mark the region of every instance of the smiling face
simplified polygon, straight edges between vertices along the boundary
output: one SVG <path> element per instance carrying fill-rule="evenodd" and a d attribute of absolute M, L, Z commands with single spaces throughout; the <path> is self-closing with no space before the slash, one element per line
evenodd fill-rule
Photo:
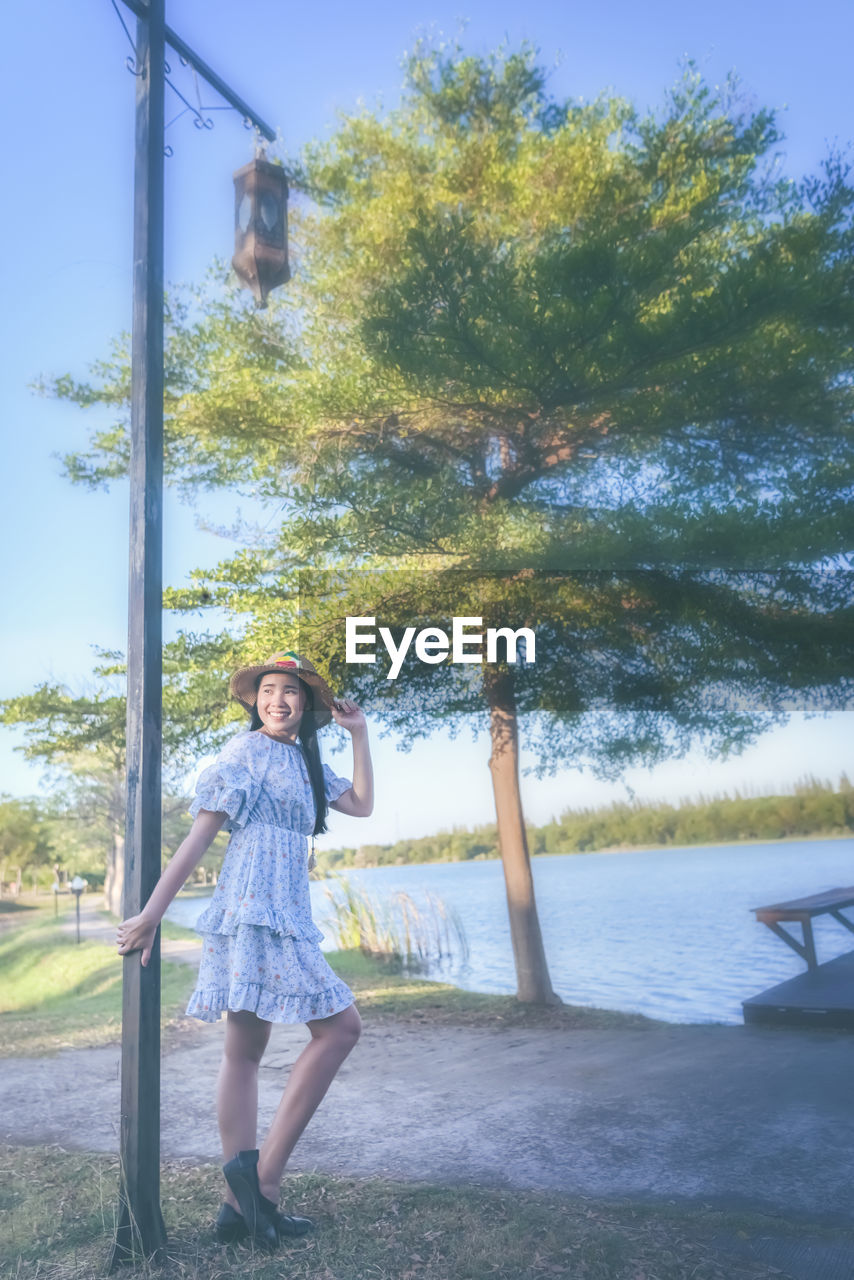
<path fill-rule="evenodd" d="M 257 698 L 257 710 L 265 731 L 268 735 L 285 741 L 296 742 L 301 720 L 307 701 L 306 690 L 297 677 L 289 674 L 265 673 L 260 679 Z"/>

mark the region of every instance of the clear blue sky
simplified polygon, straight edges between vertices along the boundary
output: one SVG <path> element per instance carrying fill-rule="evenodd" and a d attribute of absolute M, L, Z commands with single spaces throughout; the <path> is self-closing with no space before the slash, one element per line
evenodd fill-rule
<path fill-rule="evenodd" d="M 6 467 L 4 486 L 0 698 L 30 689 L 47 678 L 81 689 L 91 669 L 92 644 L 124 649 L 126 642 L 127 494 L 125 485 L 92 494 L 64 481 L 53 454 L 84 446 L 91 423 L 86 413 L 33 396 L 27 384 L 40 373 L 84 372 L 130 322 L 133 79 L 124 66 L 130 47 L 108 0 L 44 0 L 13 6 L 6 15 L 0 73 L 4 96 L 3 329 L 0 358 Z M 394 106 L 402 79 L 400 59 L 421 31 L 457 35 L 473 53 L 528 40 L 539 48 L 556 94 L 589 98 L 608 88 L 645 106 L 658 104 L 686 54 L 716 83 L 734 68 L 752 102 L 781 109 L 786 171 L 794 177 L 817 169 L 830 143 L 845 144 L 854 120 L 854 79 L 850 73 L 854 10 L 850 0 L 738 0 L 700 6 L 659 0 L 647 4 L 485 0 L 288 6 L 271 0 L 169 0 L 166 20 L 263 115 L 282 130 L 289 150 L 331 129 L 337 110 L 353 108 L 359 99 Z M 185 117 L 168 132 L 174 155 L 167 163 L 167 279 L 198 280 L 214 257 L 231 255 L 233 170 L 251 157 L 248 137 L 235 114 L 215 112 L 216 129 L 200 133 Z M 463 737 L 454 748 L 438 739 L 406 756 L 379 744 L 380 800 L 374 820 L 339 825 L 334 837 L 351 844 L 492 818 L 486 744 Z M 852 716 L 792 724 L 728 766 L 694 761 L 629 778 L 641 794 L 674 796 L 732 785 L 767 787 L 811 771 L 829 777 L 854 768 Z M 194 566 L 214 563 L 232 550 L 230 542 L 198 528 L 193 512 L 169 495 L 165 523 L 165 581 L 177 585 Z M 572 803 L 624 793 L 622 788 L 591 787 L 575 773 L 525 785 L 529 816 L 539 821 Z M 21 735 L 0 729 L 0 791 L 25 795 L 38 789 L 41 772 L 12 751 Z M 218 495 L 200 503 L 200 517 L 226 526 L 252 504 Z M 424 789 L 425 770 L 435 780 L 466 777 L 466 785 Z M 178 83 L 192 97 L 192 78 L 171 58 Z M 203 102 L 222 105 L 203 85 Z M 170 633 L 180 623 L 166 615 Z"/>

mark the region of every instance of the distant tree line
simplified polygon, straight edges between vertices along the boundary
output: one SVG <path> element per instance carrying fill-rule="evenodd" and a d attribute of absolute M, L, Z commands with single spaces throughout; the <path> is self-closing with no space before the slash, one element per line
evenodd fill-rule
<path fill-rule="evenodd" d="M 831 782 L 808 777 L 797 783 L 790 794 L 701 796 L 677 805 L 636 801 L 566 811 L 551 823 L 526 828 L 532 854 L 581 853 L 603 850 L 719 843 L 828 835 L 854 835 L 854 785 L 843 772 L 836 787 Z M 34 879 L 42 890 L 48 889 L 58 867 L 69 877 L 83 873 L 93 888 L 103 887 L 110 833 L 80 802 L 57 796 L 48 801 L 0 796 L 0 879 L 11 883 L 18 875 L 27 890 Z M 381 844 L 319 851 L 319 871 L 358 867 L 481 860 L 500 856 L 495 823 Z M 164 864 L 186 835 L 188 799 L 180 796 L 164 797 Z M 222 834 L 199 864 L 208 877 L 220 869 L 227 842 Z"/>
<path fill-rule="evenodd" d="M 739 793 L 703 796 L 680 803 L 616 802 L 606 806 L 565 811 L 559 818 L 541 826 L 528 826 L 527 835 L 531 854 L 582 853 L 602 850 L 782 839 L 801 836 L 854 835 L 854 786 L 844 772 L 835 789 L 832 783 L 809 777 L 797 782 L 791 794 L 757 796 Z M 321 869 L 478 860 L 499 857 L 496 825 L 490 824 L 469 829 L 457 828 L 430 836 L 380 844 L 324 850 L 319 861 Z"/>

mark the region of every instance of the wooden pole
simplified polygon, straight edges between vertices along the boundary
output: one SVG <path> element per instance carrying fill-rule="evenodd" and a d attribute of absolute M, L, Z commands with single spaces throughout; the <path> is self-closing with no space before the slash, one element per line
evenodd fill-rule
<path fill-rule="evenodd" d="M 163 363 L 163 288 L 165 97 L 165 47 L 167 39 L 213 87 L 271 141 L 274 131 L 165 24 L 165 0 L 123 0 L 137 16 L 133 308 L 130 483 L 130 544 L 127 721 L 127 785 L 123 917 L 139 913 L 161 875 L 162 621 Z M 139 951 L 124 956 L 121 1094 L 120 1173 L 118 1225 L 108 1264 L 109 1272 L 140 1255 L 164 1263 L 166 1235 L 159 1202 L 160 1112 L 160 932 L 158 928 L 148 965 L 143 969 Z"/>
<path fill-rule="evenodd" d="M 138 914 L 160 876 L 161 771 L 163 378 L 163 273 L 165 0 L 149 0 L 145 12 L 138 17 L 136 51 L 136 119 L 131 430 L 126 841 L 123 916 Z M 119 1209 L 117 1231 L 109 1261 L 109 1271 L 142 1256 L 164 1262 L 166 1234 L 160 1207 L 160 930 L 145 968 L 137 951 L 123 957 L 123 1001 Z"/>

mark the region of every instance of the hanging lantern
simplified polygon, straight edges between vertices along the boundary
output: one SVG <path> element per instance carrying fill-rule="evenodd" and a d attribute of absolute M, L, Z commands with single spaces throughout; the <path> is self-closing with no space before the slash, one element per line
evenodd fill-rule
<path fill-rule="evenodd" d="M 235 252 L 231 263 L 239 279 L 253 292 L 258 307 L 266 307 L 268 292 L 290 279 L 287 250 L 287 180 L 284 168 L 257 157 L 253 161 L 239 169 L 233 175 L 235 187 Z"/>

